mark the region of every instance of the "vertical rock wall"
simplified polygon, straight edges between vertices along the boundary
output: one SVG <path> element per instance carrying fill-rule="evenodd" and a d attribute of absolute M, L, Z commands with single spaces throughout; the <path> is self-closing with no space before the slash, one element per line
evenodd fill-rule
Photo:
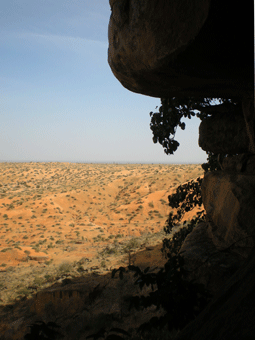
<path fill-rule="evenodd" d="M 236 110 L 224 112 L 215 112 L 200 125 L 199 145 L 205 150 L 219 155 L 221 171 L 206 174 L 203 184 L 202 195 L 208 218 L 206 223 L 198 226 L 187 238 L 182 248 L 187 264 L 191 270 L 191 277 L 207 285 L 216 295 L 204 313 L 179 334 L 178 340 L 185 339 L 200 340 L 255 339 L 255 308 L 253 304 L 255 288 L 255 252 L 254 248 L 255 212 L 255 122 L 253 88 L 254 87 L 253 40 L 250 47 L 246 40 L 249 31 L 253 32 L 253 1 L 238 2 L 215 0 L 197 0 L 193 1 L 179 0 L 170 1 L 166 0 L 110 0 L 112 13 L 109 25 L 109 40 L 108 61 L 113 73 L 123 86 L 134 92 L 156 97 L 195 97 L 237 98 L 242 101 L 242 106 Z"/>

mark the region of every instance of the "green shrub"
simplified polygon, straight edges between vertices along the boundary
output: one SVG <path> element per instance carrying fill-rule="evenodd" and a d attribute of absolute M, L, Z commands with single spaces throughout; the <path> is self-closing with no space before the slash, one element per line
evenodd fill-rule
<path fill-rule="evenodd" d="M 106 262 L 107 261 L 103 260 L 101 262 L 101 267 L 105 268 L 106 266 Z"/>
<path fill-rule="evenodd" d="M 3 252 L 4 252 L 14 249 L 10 247 L 9 248 L 5 248 L 0 251 Z"/>
<path fill-rule="evenodd" d="M 73 269 L 73 265 L 69 262 L 65 262 L 67 261 L 63 262 L 59 265 L 58 270 L 58 272 L 62 274 L 64 273 L 68 273 L 72 271 Z"/>
<path fill-rule="evenodd" d="M 125 246 L 123 250 L 124 250 L 125 253 L 127 253 L 132 250 L 137 249 L 139 246 L 140 248 L 140 243 L 138 239 L 137 238 L 133 238 L 129 240 Z"/>

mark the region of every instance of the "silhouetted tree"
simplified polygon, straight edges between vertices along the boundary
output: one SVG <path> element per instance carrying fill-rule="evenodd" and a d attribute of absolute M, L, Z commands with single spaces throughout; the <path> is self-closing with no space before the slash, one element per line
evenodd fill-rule
<path fill-rule="evenodd" d="M 187 97 L 179 98 L 174 97 L 170 98 L 161 98 L 161 105 L 159 108 L 158 112 L 150 112 L 151 119 L 150 128 L 152 130 L 154 143 L 159 143 L 163 146 L 165 154 L 174 154 L 180 143 L 174 139 L 178 125 L 183 131 L 185 128 L 185 123 L 181 121 L 183 117 L 186 118 L 191 119 L 192 116 L 196 116 L 202 120 L 210 116 L 215 112 L 227 112 L 236 110 L 240 110 L 241 105 L 241 101 L 236 98 L 229 99 L 221 98 L 201 98 Z M 219 104 L 215 104 L 218 100 Z"/>

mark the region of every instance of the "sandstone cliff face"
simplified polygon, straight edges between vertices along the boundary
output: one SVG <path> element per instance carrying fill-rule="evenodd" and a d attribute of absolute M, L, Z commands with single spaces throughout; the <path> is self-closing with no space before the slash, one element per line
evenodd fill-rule
<path fill-rule="evenodd" d="M 210 173 L 205 174 L 202 186 L 202 192 L 203 202 L 209 223 L 209 233 L 214 244 L 220 249 L 231 247 L 231 251 L 247 257 L 254 246 L 255 232 L 254 228 L 255 222 L 254 209 L 255 211 L 255 176 L 240 174 L 228 174 L 221 171 Z"/>
<path fill-rule="evenodd" d="M 255 287 L 255 254 L 254 250 L 255 214 L 255 120 L 253 90 L 253 53 L 243 38 L 250 29 L 249 15 L 253 13 L 253 4 L 251 0 L 241 4 L 230 1 L 211 0 L 200 0 L 192 1 L 178 0 L 170 1 L 164 0 L 158 1 L 110 0 L 112 12 L 109 25 L 109 41 L 108 62 L 115 76 L 128 90 L 155 97 L 182 97 L 186 96 L 230 98 L 235 97 L 242 101 L 242 105 L 234 110 L 224 112 L 218 108 L 201 124 L 199 132 L 199 145 L 206 151 L 228 156 L 219 157 L 221 171 L 206 174 L 203 182 L 202 196 L 207 216 L 207 222 L 197 226 L 187 238 L 181 249 L 186 261 L 186 266 L 190 271 L 190 278 L 203 283 L 216 295 L 206 310 L 180 333 L 178 340 L 185 339 L 253 339 L 255 332 L 255 309 L 253 304 Z"/>

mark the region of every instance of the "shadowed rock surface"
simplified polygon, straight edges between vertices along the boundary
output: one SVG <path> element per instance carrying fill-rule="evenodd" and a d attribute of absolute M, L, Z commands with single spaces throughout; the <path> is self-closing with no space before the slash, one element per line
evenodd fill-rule
<path fill-rule="evenodd" d="M 254 306 L 255 296 L 255 253 L 253 251 L 245 266 L 243 266 L 223 285 L 218 293 L 213 300 L 199 316 L 184 329 L 176 339 L 177 340 L 216 340 L 230 340 L 253 340 L 255 333 L 255 310 Z"/>
<path fill-rule="evenodd" d="M 254 227 L 255 193 L 255 176 L 239 174 L 227 174 L 221 171 L 207 173 L 204 177 L 202 185 L 202 191 L 203 203 L 207 213 L 207 217 L 209 221 L 209 233 L 215 245 L 220 248 L 225 248 L 230 247 L 233 252 L 245 257 L 247 257 L 254 246 L 254 242 L 255 232 Z"/>
<path fill-rule="evenodd" d="M 253 49 L 244 38 L 249 30 L 251 24 L 246 16 L 253 12 L 253 2 L 234 3 L 230 1 L 211 0 L 178 0 L 174 1 L 162 0 L 128 0 L 113 0 L 109 2 L 112 10 L 109 26 L 109 42 L 108 61 L 113 73 L 123 86 L 131 91 L 157 97 L 196 95 L 201 96 L 239 96 L 248 91 L 253 90 L 253 60 L 247 61 L 247 57 Z"/>
<path fill-rule="evenodd" d="M 185 267 L 189 272 L 188 280 L 193 280 L 206 286 L 207 289 L 213 294 L 217 293 L 221 287 L 245 261 L 243 257 L 235 253 L 230 249 L 219 247 L 215 245 L 210 235 L 208 223 L 200 223 L 186 238 L 181 248 L 180 252 L 185 260 Z"/>
<path fill-rule="evenodd" d="M 249 139 L 246 130 L 244 118 L 241 112 L 238 114 L 232 114 L 230 112 L 225 114 L 217 113 L 207 118 L 202 121 L 199 127 L 199 145 L 203 150 L 212 152 L 218 154 L 224 154 L 243 153 L 248 152 L 249 144 Z"/>
<path fill-rule="evenodd" d="M 239 154 L 241 155 L 232 156 L 228 156 L 223 159 L 222 164 L 222 169 L 227 173 L 233 173 L 233 172 L 237 173 L 241 173 L 249 175 L 255 175 L 255 155 Z"/>
<path fill-rule="evenodd" d="M 255 309 L 254 305 L 255 291 L 255 261 L 254 240 L 255 216 L 255 178 L 254 167 L 255 145 L 255 122 L 253 88 L 254 83 L 253 42 L 248 43 L 244 38 L 249 31 L 253 32 L 253 1 L 242 2 L 199 0 L 193 1 L 177 0 L 173 1 L 161 0 L 148 1 L 124 0 L 110 1 L 112 12 L 109 25 L 109 40 L 108 61 L 113 73 L 125 88 L 134 92 L 160 98 L 183 97 L 201 97 L 236 98 L 242 104 L 228 109 L 226 105 L 215 106 L 200 127 L 199 134 L 199 144 L 204 150 L 219 154 L 220 171 L 206 174 L 203 184 L 202 196 L 207 216 L 207 223 L 198 225 L 188 237 L 182 247 L 187 267 L 190 271 L 190 278 L 203 283 L 216 294 L 210 304 L 203 313 L 180 333 L 178 340 L 198 340 L 255 339 Z"/>

